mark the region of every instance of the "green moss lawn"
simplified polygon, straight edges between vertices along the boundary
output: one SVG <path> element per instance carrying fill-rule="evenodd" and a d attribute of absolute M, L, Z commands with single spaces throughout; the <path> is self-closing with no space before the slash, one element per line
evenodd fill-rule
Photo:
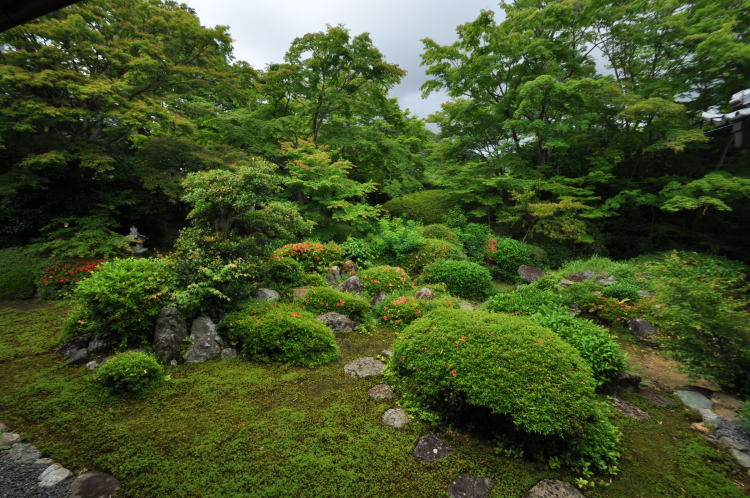
<path fill-rule="evenodd" d="M 107 395 L 92 383 L 86 367 L 70 367 L 54 352 L 68 305 L 60 302 L 25 301 L 0 303 L 0 419 L 48 455 L 76 471 L 93 468 L 110 472 L 122 481 L 121 496 L 442 496 L 453 478 L 464 472 L 494 478 L 493 497 L 520 497 L 542 477 L 573 481 L 573 476 L 547 469 L 543 464 L 498 456 L 490 443 L 456 431 L 438 434 L 455 449 L 453 455 L 432 464 L 421 463 L 410 455 L 416 441 L 427 430 L 416 422 L 399 431 L 380 424 L 380 415 L 394 403 L 370 400 L 366 390 L 380 381 L 376 379 L 355 379 L 343 374 L 343 364 L 357 357 L 375 355 L 389 347 L 394 335 L 386 328 L 370 335 L 338 335 L 343 355 L 337 362 L 315 369 L 260 365 L 237 359 L 169 368 L 171 380 L 141 399 L 123 399 Z M 651 413 L 652 421 L 644 422 L 621 418 L 625 445 L 620 474 L 607 486 L 584 491 L 589 496 L 644 497 L 721 497 L 744 496 L 740 489 L 744 475 L 723 455 L 690 430 L 686 412 L 678 405 L 660 410 L 635 393 L 625 397 Z"/>

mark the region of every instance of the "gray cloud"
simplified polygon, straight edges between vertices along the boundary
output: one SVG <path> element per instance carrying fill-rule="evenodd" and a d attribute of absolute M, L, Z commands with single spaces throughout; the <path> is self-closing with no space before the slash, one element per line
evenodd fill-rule
<path fill-rule="evenodd" d="M 280 61 L 293 39 L 306 33 L 321 31 L 328 25 L 344 24 L 353 34 L 369 32 L 375 45 L 389 62 L 399 64 L 408 74 L 392 92 L 402 105 L 418 116 L 425 117 L 439 108 L 446 96 L 435 93 L 425 100 L 421 99 L 419 88 L 427 78 L 421 65 L 422 38 L 428 37 L 444 45 L 456 40 L 455 29 L 459 24 L 474 20 L 482 9 L 494 10 L 499 17 L 496 0 L 381 0 L 377 2 L 358 0 L 287 0 L 240 2 L 236 0 L 187 0 L 187 4 L 196 10 L 204 26 L 225 25 L 230 27 L 230 32 L 234 40 L 235 56 L 258 68 L 264 68 L 267 64 Z"/>

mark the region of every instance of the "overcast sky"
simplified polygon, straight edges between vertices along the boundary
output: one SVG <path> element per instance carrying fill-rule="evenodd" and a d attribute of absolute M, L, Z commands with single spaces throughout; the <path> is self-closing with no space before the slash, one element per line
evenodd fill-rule
<path fill-rule="evenodd" d="M 389 63 L 395 63 L 408 72 L 400 84 L 391 93 L 398 98 L 402 107 L 410 109 L 416 115 L 424 117 L 438 109 L 445 96 L 434 94 L 423 101 L 419 87 L 426 79 L 420 56 L 422 49 L 421 39 L 428 37 L 444 45 L 455 41 L 455 27 L 476 18 L 482 9 L 495 10 L 497 19 L 501 18 L 497 0 L 269 0 L 263 1 L 217 0 L 183 0 L 196 10 L 204 26 L 227 25 L 233 38 L 236 58 L 250 63 L 253 67 L 262 69 L 269 63 L 282 61 L 285 52 L 295 37 L 324 30 L 327 25 L 344 24 L 353 35 L 368 31 L 374 43 Z"/>

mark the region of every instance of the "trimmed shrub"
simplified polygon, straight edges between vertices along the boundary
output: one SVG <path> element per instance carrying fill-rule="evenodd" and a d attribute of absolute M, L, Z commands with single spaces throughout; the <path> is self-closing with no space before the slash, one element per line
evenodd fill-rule
<path fill-rule="evenodd" d="M 302 281 L 302 285 L 307 286 L 327 286 L 328 284 L 325 277 L 319 273 L 305 273 Z"/>
<path fill-rule="evenodd" d="M 427 265 L 435 261 L 443 259 L 461 260 L 466 258 L 465 254 L 459 246 L 447 241 L 436 239 L 425 239 L 425 245 L 415 252 L 409 254 L 404 258 L 405 266 L 410 272 L 417 273 L 421 272 Z"/>
<path fill-rule="evenodd" d="M 415 407 L 427 420 L 464 423 L 474 414 L 485 413 L 483 417 L 474 416 L 474 420 L 494 420 L 488 429 L 499 429 L 509 423 L 528 438 L 561 444 L 571 465 L 580 468 L 573 460 L 572 450 L 585 460 L 589 469 L 608 470 L 617 458 L 617 435 L 603 418 L 594 394 L 595 384 L 589 367 L 574 348 L 547 329 L 526 318 L 478 311 L 438 309 L 417 320 L 407 327 L 395 342 L 387 373 L 388 380 L 403 396 L 405 405 Z M 599 429 L 606 435 L 600 438 L 598 446 L 584 444 Z M 570 441 L 577 441 L 581 448 L 576 449 Z"/>
<path fill-rule="evenodd" d="M 508 281 L 514 281 L 519 279 L 517 271 L 520 265 L 532 265 L 536 263 L 533 258 L 531 248 L 526 244 L 522 242 L 511 238 L 504 237 L 499 239 L 491 238 L 486 241 L 486 259 L 497 267 L 498 272 L 498 276 Z"/>
<path fill-rule="evenodd" d="M 384 300 L 375 307 L 375 311 L 378 322 L 396 329 L 402 329 L 417 319 L 434 310 L 440 308 L 449 308 L 456 309 L 460 307 L 458 299 L 448 296 L 440 297 L 430 300 L 420 299 L 410 296 L 401 296 L 394 299 L 389 298 Z"/>
<path fill-rule="evenodd" d="M 602 296 L 613 298 L 620 300 L 627 299 L 633 301 L 640 299 L 638 293 L 639 287 L 632 282 L 624 281 L 618 281 L 611 285 L 606 287 L 602 291 Z"/>
<path fill-rule="evenodd" d="M 0 299 L 26 299 L 34 296 L 36 291 L 36 280 L 42 268 L 43 260 L 29 251 L 27 248 L 19 247 L 0 249 Z"/>
<path fill-rule="evenodd" d="M 469 299 L 482 299 L 492 292 L 493 288 L 491 273 L 486 268 L 476 263 L 468 261 L 442 260 L 429 264 L 422 273 L 421 280 L 427 283 L 437 282 L 446 284 L 450 293 L 454 295 Z"/>
<path fill-rule="evenodd" d="M 341 246 L 333 242 L 325 243 L 304 241 L 299 243 L 286 244 L 274 251 L 273 257 L 278 260 L 288 257 L 297 261 L 301 264 L 305 272 L 317 272 L 324 271 L 333 263 L 340 260 L 342 255 L 342 251 Z"/>
<path fill-rule="evenodd" d="M 317 320 L 315 315 L 294 305 L 249 301 L 240 311 L 227 315 L 224 322 L 229 340 L 237 344 L 241 352 L 250 359 L 263 362 L 280 361 L 291 365 L 312 367 L 333 361 L 339 357 L 340 350 L 329 327 Z"/>
<path fill-rule="evenodd" d="M 362 269 L 368 268 L 374 265 L 381 255 L 380 251 L 381 247 L 372 241 L 359 238 L 349 237 L 342 245 L 343 254 L 342 259 L 347 260 L 352 260 L 357 263 L 358 267 Z"/>
<path fill-rule="evenodd" d="M 433 224 L 442 222 L 446 215 L 456 204 L 454 196 L 445 190 L 436 189 L 432 190 L 424 190 L 392 199 L 383 204 L 383 208 L 394 216 L 399 217 L 401 216 L 420 221 L 425 224 Z"/>
<path fill-rule="evenodd" d="M 37 283 L 37 294 L 41 297 L 47 299 L 53 299 L 71 296 L 74 292 L 73 288 L 79 281 L 88 277 L 94 272 L 98 270 L 103 261 L 99 260 L 85 260 L 74 263 L 68 263 L 46 266 L 43 271 L 41 276 Z"/>
<path fill-rule="evenodd" d="M 552 312 L 566 312 L 568 308 L 563 297 L 557 293 L 532 287 L 523 287 L 519 292 L 498 293 L 487 300 L 482 306 L 483 309 L 494 312 L 500 312 L 527 315 L 532 315 L 539 312 L 547 313 Z"/>
<path fill-rule="evenodd" d="M 305 279 L 305 272 L 302 264 L 294 259 L 286 257 L 280 258 L 272 258 L 263 263 L 261 270 L 263 276 L 264 284 L 272 288 L 296 287 L 302 285 Z"/>
<path fill-rule="evenodd" d="M 362 287 L 365 292 L 371 295 L 375 295 L 381 291 L 390 293 L 402 289 L 407 289 L 412 287 L 412 282 L 406 271 L 399 267 L 385 265 L 370 268 L 359 273 Z"/>
<path fill-rule="evenodd" d="M 440 223 L 441 224 L 432 224 L 421 227 L 422 235 L 427 239 L 437 239 L 457 244 L 461 243 L 457 235 L 451 228 L 444 224 Z"/>
<path fill-rule="evenodd" d="M 118 354 L 107 360 L 97 369 L 94 378 L 97 381 L 111 392 L 118 394 L 140 394 L 150 389 L 164 379 L 163 369 L 155 357 L 149 354 L 137 351 L 128 351 Z"/>
<path fill-rule="evenodd" d="M 611 379 L 613 374 L 625 368 L 625 356 L 607 330 L 588 320 L 572 317 L 565 313 L 540 313 L 531 317 L 534 321 L 545 327 L 549 328 L 577 350 L 581 356 L 590 366 L 597 384 L 601 385 Z"/>
<path fill-rule="evenodd" d="M 322 286 L 309 289 L 301 303 L 305 310 L 317 315 L 329 312 L 337 312 L 359 321 L 363 320 L 370 309 L 369 303 L 362 298 L 346 292 L 343 292 L 327 287 Z"/>
<path fill-rule="evenodd" d="M 64 336 L 70 337 L 87 332 L 92 332 L 113 346 L 122 348 L 150 343 L 155 321 L 162 307 L 171 302 L 174 291 L 176 278 L 173 269 L 173 263 L 166 259 L 140 259 L 128 258 L 114 260 L 104 263 L 99 270 L 77 284 L 74 298 L 76 306 L 67 321 Z"/>
<path fill-rule="evenodd" d="M 493 237 L 493 233 L 490 227 L 486 224 L 474 223 L 469 223 L 460 226 L 455 229 L 467 255 L 472 261 L 479 262 L 484 262 L 485 258 L 487 240 Z"/>

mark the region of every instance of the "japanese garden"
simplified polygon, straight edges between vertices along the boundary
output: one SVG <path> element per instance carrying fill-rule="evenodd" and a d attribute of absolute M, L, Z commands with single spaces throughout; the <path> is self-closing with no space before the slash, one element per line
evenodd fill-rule
<path fill-rule="evenodd" d="M 207 25 L 190 5 L 167 0 L 82 0 L 0 31 L 0 497 L 374 496 L 435 497 L 743 497 L 750 490 L 750 0 L 515 0 L 456 20 L 451 44 L 423 36 L 418 46 L 423 98 L 445 98 L 429 116 L 414 115 L 393 93 L 408 72 L 384 54 L 369 33 L 332 23 L 293 39 L 279 60 L 258 68 L 236 56 L 233 27 Z"/>

